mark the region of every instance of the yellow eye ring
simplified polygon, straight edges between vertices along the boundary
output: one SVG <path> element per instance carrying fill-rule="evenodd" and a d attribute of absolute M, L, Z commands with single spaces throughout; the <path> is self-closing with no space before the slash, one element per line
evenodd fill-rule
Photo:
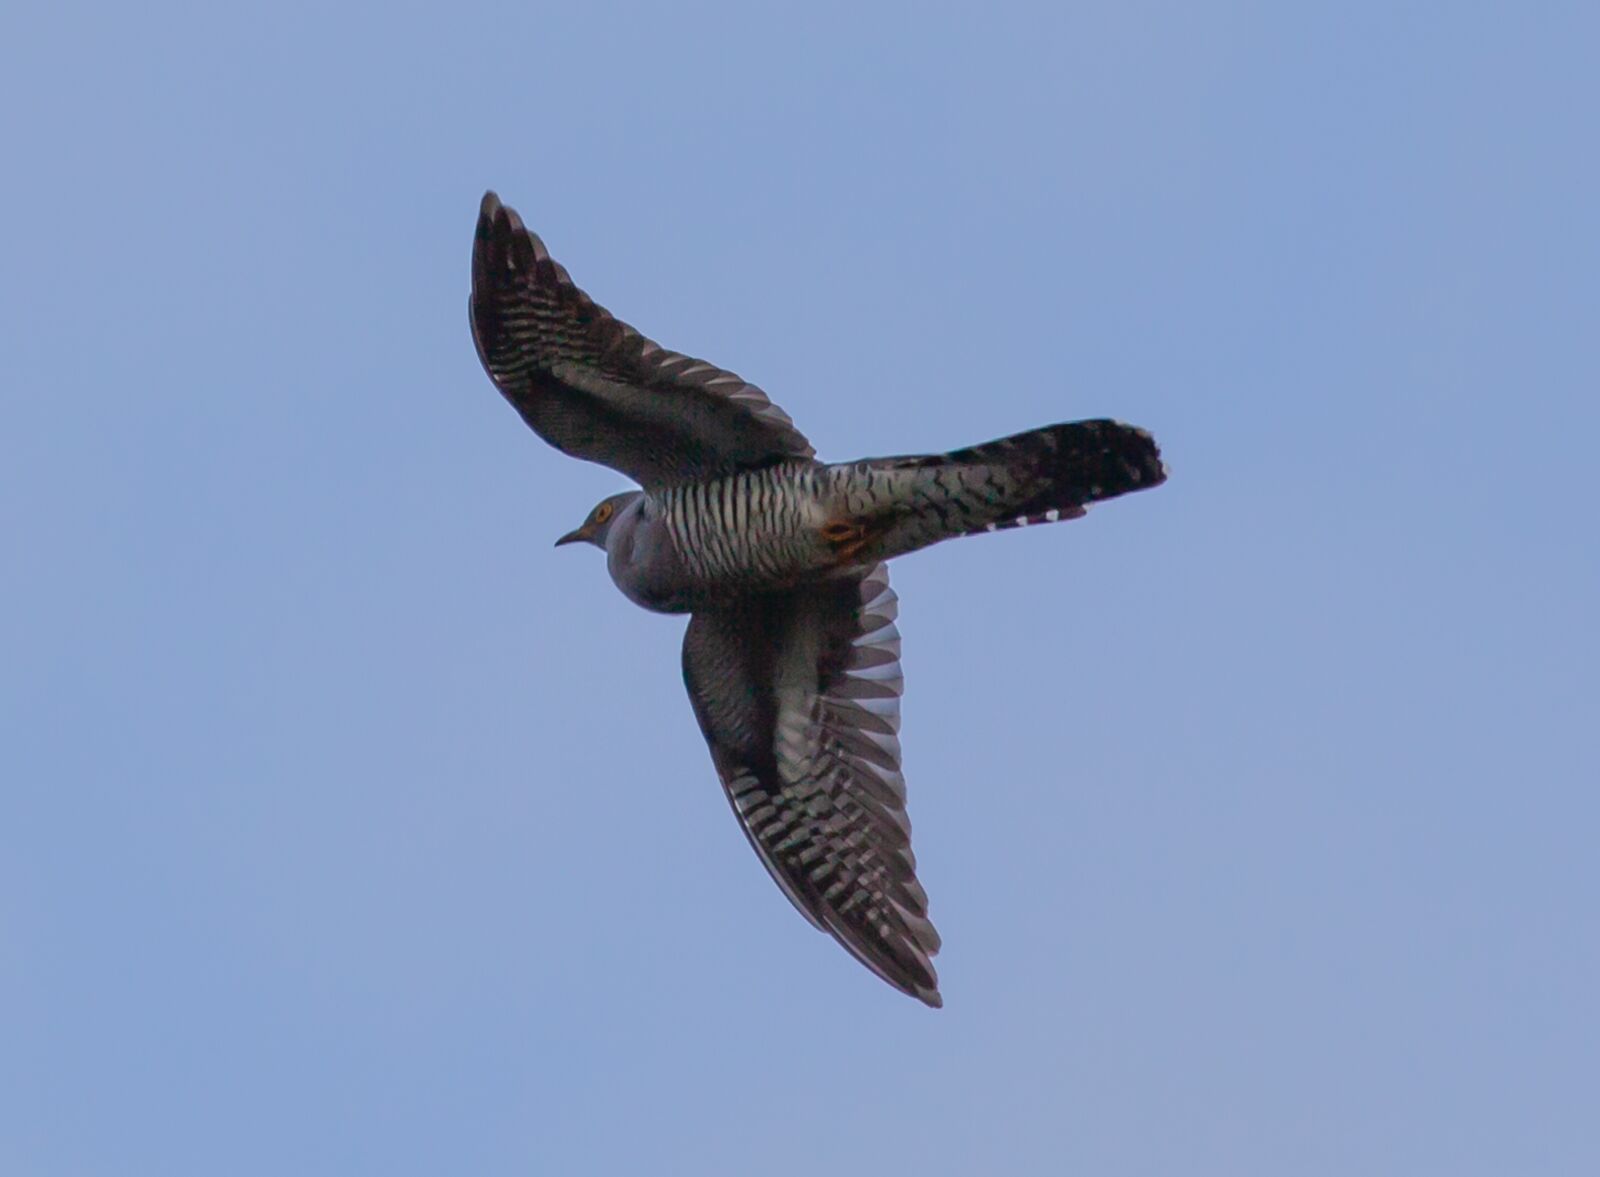
<path fill-rule="evenodd" d="M 611 516 L 614 509 L 612 503 L 606 502 L 601 504 L 596 508 L 594 516 L 594 522 L 598 524 L 606 522 Z"/>

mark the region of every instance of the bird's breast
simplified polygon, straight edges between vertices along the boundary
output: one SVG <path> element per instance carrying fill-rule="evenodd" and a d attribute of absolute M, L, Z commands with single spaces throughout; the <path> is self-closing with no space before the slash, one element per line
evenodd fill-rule
<path fill-rule="evenodd" d="M 668 530 L 660 520 L 641 514 L 627 521 L 631 525 L 612 535 L 607 546 L 608 570 L 614 582 L 627 598 L 646 610 L 664 613 L 690 612 L 697 603 L 694 580 L 685 567 Z"/>

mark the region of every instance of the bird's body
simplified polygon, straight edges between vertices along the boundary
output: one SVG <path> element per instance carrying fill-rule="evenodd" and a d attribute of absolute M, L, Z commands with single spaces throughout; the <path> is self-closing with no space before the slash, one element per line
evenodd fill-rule
<path fill-rule="evenodd" d="M 812 461 L 794 460 L 701 482 L 674 486 L 641 496 L 635 530 L 651 537 L 642 550 L 668 558 L 610 562 L 613 579 L 631 599 L 664 612 L 682 612 L 720 603 L 751 592 L 770 591 L 824 575 L 820 528 L 826 501 L 824 467 Z M 651 591 L 672 602 L 668 607 L 647 604 L 632 588 L 637 583 L 649 583 Z"/>
<path fill-rule="evenodd" d="M 953 454 L 868 460 L 830 465 L 802 458 L 637 495 L 618 512 L 607 535 L 608 566 L 618 587 L 640 606 L 660 612 L 688 612 L 745 595 L 838 578 L 944 539 L 1083 514 L 1081 499 L 1107 498 L 1162 476 L 1142 433 L 1111 422 L 1084 422 L 1036 430 Z M 1070 481 L 1077 493 L 1063 493 L 1061 484 Z"/>
<path fill-rule="evenodd" d="M 1080 516 L 1088 504 L 1163 482 L 1159 452 L 1147 432 L 1104 419 L 1049 426 L 948 453 L 823 464 L 786 415 L 737 375 L 659 348 L 594 304 L 549 257 L 542 245 L 491 192 L 483 199 L 474 254 L 471 318 L 479 354 L 498 387 L 534 429 L 564 452 L 604 463 L 636 478 L 643 488 L 609 497 L 564 542 L 582 540 L 604 548 L 611 577 L 627 598 L 652 611 L 692 614 L 684 645 L 684 678 L 716 767 L 746 835 L 779 886 L 801 912 L 885 980 L 931 1005 L 941 1004 L 931 960 L 939 946 L 911 855 L 899 745 L 899 638 L 885 561 L 945 539 Z"/>

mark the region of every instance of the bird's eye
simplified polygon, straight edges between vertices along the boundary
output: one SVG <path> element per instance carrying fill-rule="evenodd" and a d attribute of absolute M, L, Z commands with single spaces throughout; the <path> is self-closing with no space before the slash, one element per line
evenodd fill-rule
<path fill-rule="evenodd" d="M 595 523 L 603 523 L 609 519 L 613 511 L 613 506 L 609 502 L 598 505 L 595 511 Z"/>

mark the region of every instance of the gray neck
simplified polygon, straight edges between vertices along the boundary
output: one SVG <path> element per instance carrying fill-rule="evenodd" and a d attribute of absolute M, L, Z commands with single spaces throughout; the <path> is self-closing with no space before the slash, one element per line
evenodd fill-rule
<path fill-rule="evenodd" d="M 608 570 L 614 582 L 628 598 L 644 608 L 660 612 L 684 612 L 691 607 L 684 595 L 689 587 L 687 576 L 667 528 L 647 498 L 640 497 L 623 508 L 611 523 L 606 538 Z"/>

